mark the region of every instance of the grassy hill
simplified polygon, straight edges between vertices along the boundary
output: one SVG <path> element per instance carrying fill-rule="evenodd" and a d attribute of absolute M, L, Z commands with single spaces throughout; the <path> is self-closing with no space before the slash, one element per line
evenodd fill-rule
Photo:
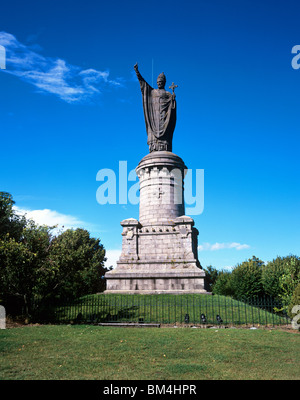
<path fill-rule="evenodd" d="M 202 324 L 201 315 L 205 314 L 206 324 L 217 324 L 216 315 L 220 316 L 223 324 L 229 325 L 244 324 L 276 325 L 289 323 L 288 319 L 274 311 L 275 303 L 269 299 L 246 301 L 238 301 L 226 296 L 189 294 L 183 295 L 129 295 L 111 294 L 107 295 L 100 294 L 87 296 L 61 304 L 52 304 L 51 309 L 40 309 L 39 318 L 52 319 L 53 322 L 65 323 L 86 322 L 136 322 L 170 324 L 185 324 L 187 314 L 189 324 Z"/>

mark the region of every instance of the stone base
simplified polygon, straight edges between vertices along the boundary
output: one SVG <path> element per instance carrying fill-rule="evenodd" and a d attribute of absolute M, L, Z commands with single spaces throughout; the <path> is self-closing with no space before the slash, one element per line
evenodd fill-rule
<path fill-rule="evenodd" d="M 107 290 L 102 293 L 107 294 L 124 294 L 129 295 L 140 294 L 144 295 L 165 294 L 171 294 L 175 295 L 186 294 L 197 294 L 210 295 L 211 293 L 206 291 L 184 290 L 167 290 L 169 291 L 163 290 L 147 290 L 149 291 L 144 290 L 138 291 L 140 290 Z"/>
<path fill-rule="evenodd" d="M 107 290 L 103 293 L 134 294 L 174 294 L 195 293 L 206 294 L 204 278 L 205 278 L 205 272 L 197 268 L 199 271 L 177 271 L 151 272 L 147 271 L 129 272 L 130 271 L 119 272 L 117 269 L 113 271 L 108 272 L 105 276 L 107 280 Z"/>
<path fill-rule="evenodd" d="M 197 255 L 197 236 L 198 232 L 193 226 L 194 222 L 190 217 L 182 216 L 174 219 L 173 225 L 144 227 L 135 219 L 129 219 L 122 221 L 123 231 L 122 253 L 115 269 L 105 274 L 107 290 L 103 293 L 126 293 L 147 294 L 168 293 L 172 294 L 189 293 L 207 293 L 205 285 L 205 273 L 201 268 Z"/>
<path fill-rule="evenodd" d="M 186 167 L 182 159 L 175 154 L 167 151 L 154 151 L 143 158 L 136 169 L 140 182 L 140 211 L 139 220 L 131 218 L 122 221 L 122 252 L 117 263 L 117 268 L 105 274 L 108 289 L 103 293 L 118 293 L 147 294 L 168 293 L 172 294 L 191 293 L 207 293 L 205 285 L 205 273 L 201 268 L 197 252 L 197 237 L 199 232 L 194 226 L 194 221 L 191 217 L 184 215 L 183 179 Z"/>

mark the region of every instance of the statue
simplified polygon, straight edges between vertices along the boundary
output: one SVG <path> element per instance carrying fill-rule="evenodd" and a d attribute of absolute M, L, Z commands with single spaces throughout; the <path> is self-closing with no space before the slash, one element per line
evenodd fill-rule
<path fill-rule="evenodd" d="M 176 103 L 174 89 L 178 86 L 173 84 L 169 87 L 173 92 L 172 94 L 164 89 L 166 82 L 166 78 L 163 72 L 157 77 L 157 83 L 158 89 L 153 89 L 144 79 L 141 75 L 138 69 L 138 65 L 137 62 L 134 66 L 135 71 L 140 84 L 143 98 L 143 105 L 146 128 L 148 138 L 147 143 L 149 146 L 149 152 L 158 151 L 172 151 L 172 140 L 176 122 Z"/>

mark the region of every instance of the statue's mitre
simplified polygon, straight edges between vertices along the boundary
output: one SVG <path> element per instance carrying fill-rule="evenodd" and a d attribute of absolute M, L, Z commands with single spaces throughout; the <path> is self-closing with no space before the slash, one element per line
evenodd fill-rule
<path fill-rule="evenodd" d="M 166 78 L 164 73 L 163 72 L 159 74 L 157 80 L 164 80 L 166 83 Z"/>

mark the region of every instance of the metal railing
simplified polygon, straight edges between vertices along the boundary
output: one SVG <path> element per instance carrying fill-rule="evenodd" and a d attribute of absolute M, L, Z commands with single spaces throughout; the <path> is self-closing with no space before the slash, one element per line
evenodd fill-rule
<path fill-rule="evenodd" d="M 69 300 L 35 301 L 31 307 L 31 320 L 42 323 L 71 324 L 81 323 L 92 324 L 109 322 L 146 323 L 154 323 L 180 325 L 185 324 L 202 325 L 206 326 L 213 325 L 285 325 L 290 324 L 291 320 L 285 313 L 274 311 L 282 306 L 279 302 L 271 297 L 251 298 L 237 300 L 230 297 L 210 295 L 110 295 L 99 294 L 86 296 L 77 299 Z"/>

